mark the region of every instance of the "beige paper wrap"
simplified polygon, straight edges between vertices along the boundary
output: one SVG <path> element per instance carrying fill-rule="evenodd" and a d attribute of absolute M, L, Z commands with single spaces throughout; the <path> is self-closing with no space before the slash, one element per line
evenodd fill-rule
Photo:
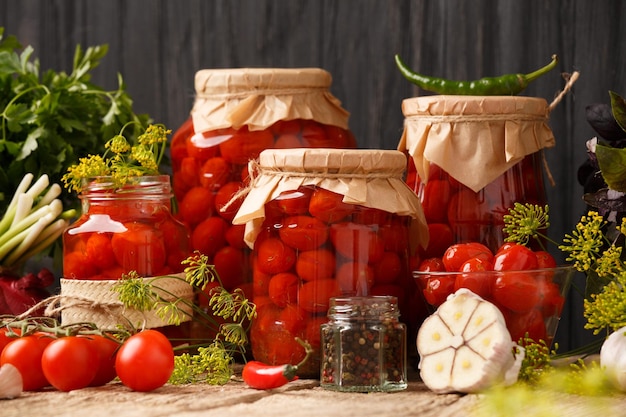
<path fill-rule="evenodd" d="M 428 241 L 428 229 L 419 199 L 403 180 L 403 176 L 406 166 L 406 156 L 399 151 L 387 150 L 347 150 L 325 149 L 300 149 L 265 150 L 261 153 L 258 161 L 250 161 L 250 167 L 252 182 L 249 191 L 232 223 L 246 225 L 244 240 L 252 248 L 265 218 L 265 203 L 279 196 L 282 192 L 295 190 L 299 187 L 308 185 L 320 187 L 343 195 L 344 202 L 382 210 L 412 218 L 411 229 L 412 245 L 426 246 Z"/>
<path fill-rule="evenodd" d="M 262 130 L 281 120 L 306 119 L 347 129 L 349 114 L 341 105 L 340 101 L 329 92 L 332 78 L 329 72 L 316 68 L 301 68 L 289 69 L 267 68 L 240 68 L 238 69 L 210 69 L 197 71 L 195 78 L 196 97 L 191 113 L 195 131 L 201 132 L 230 127 L 238 129 L 245 125 L 251 130 Z"/>
<path fill-rule="evenodd" d="M 440 167 L 457 180 L 477 192 L 522 160 L 525 156 L 555 145 L 555 139 L 548 123 L 549 110 L 547 102 L 543 98 L 510 96 L 460 96 L 434 95 L 405 99 L 402 104 L 402 110 L 405 117 L 404 130 L 398 147 L 399 151 L 408 152 L 413 158 L 418 174 L 425 183 L 428 179 L 429 165 L 433 163 Z"/>

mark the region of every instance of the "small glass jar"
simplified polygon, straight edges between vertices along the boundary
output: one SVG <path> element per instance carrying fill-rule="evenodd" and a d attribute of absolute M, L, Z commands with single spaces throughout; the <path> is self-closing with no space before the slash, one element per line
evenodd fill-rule
<path fill-rule="evenodd" d="M 323 389 L 352 392 L 395 391 L 407 389 L 406 346 L 406 326 L 399 321 L 399 311 L 396 297 L 390 296 L 332 298 L 328 312 L 329 321 L 321 326 L 322 355 L 320 384 Z"/>
<path fill-rule="evenodd" d="M 171 192 L 169 175 L 139 177 L 132 179 L 121 188 L 115 188 L 110 179 L 105 177 L 87 180 L 79 196 L 82 206 L 82 216 L 63 233 L 63 275 L 65 279 L 100 280 L 115 280 L 132 271 L 142 277 L 159 276 L 183 272 L 184 266 L 180 263 L 190 255 L 189 242 L 189 234 L 185 226 L 173 217 L 171 210 Z"/>
<path fill-rule="evenodd" d="M 404 131 L 398 149 L 409 154 L 406 182 L 419 195 L 431 236 L 428 247 L 421 253 L 423 258 L 441 257 L 450 244 L 465 242 L 481 242 L 495 252 L 504 242 L 503 218 L 516 203 L 546 204 L 542 155 L 542 149 L 555 145 L 554 137 L 547 123 L 549 111 L 547 102 L 542 98 L 510 96 L 435 96 L 405 99 L 402 106 L 405 117 Z"/>
<path fill-rule="evenodd" d="M 356 148 L 356 141 L 348 126 L 348 113 L 329 91 L 332 79 L 328 72 L 317 68 L 234 68 L 230 69 L 208 69 L 197 71 L 195 81 L 196 98 L 190 116 L 173 135 L 171 145 L 173 187 L 178 206 L 176 217 L 187 225 L 191 233 L 191 249 L 205 254 L 215 266 L 224 287 L 230 291 L 241 287 L 248 295 L 251 281 L 250 250 L 243 241 L 244 225 L 232 225 L 232 220 L 243 200 L 230 200 L 248 181 L 248 162 L 258 157 L 264 149 L 317 147 L 336 148 Z"/>

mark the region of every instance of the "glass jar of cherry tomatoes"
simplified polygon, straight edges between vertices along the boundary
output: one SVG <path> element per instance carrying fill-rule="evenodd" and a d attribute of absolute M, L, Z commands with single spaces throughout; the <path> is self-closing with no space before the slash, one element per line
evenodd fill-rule
<path fill-rule="evenodd" d="M 434 95 L 403 100 L 402 108 L 405 119 L 404 131 L 398 149 L 409 154 L 406 182 L 420 196 L 431 237 L 428 247 L 422 253 L 422 258 L 441 257 L 449 246 L 455 243 L 480 242 L 494 251 L 503 244 L 503 217 L 516 202 L 545 205 L 547 201 L 544 186 L 542 149 L 554 146 L 554 137 L 547 123 L 549 112 L 547 103 L 543 98 L 507 96 L 450 96 Z"/>
<path fill-rule="evenodd" d="M 230 291 L 238 287 L 243 288 L 246 293 L 251 281 L 250 252 L 243 240 L 243 225 L 233 225 L 232 220 L 242 201 L 230 201 L 232 196 L 245 186 L 248 176 L 247 164 L 265 149 L 314 147 L 337 148 L 356 148 L 356 141 L 348 126 L 348 112 L 341 107 L 341 103 L 329 92 L 331 77 L 328 72 L 317 68 L 280 69 L 276 68 L 239 68 L 235 69 L 210 69 L 197 71 L 195 81 L 196 98 L 189 119 L 174 133 L 171 144 L 171 156 L 174 193 L 178 203 L 177 217 L 190 228 L 192 250 L 202 252 L 214 264 L 224 287 Z"/>
<path fill-rule="evenodd" d="M 172 195 L 169 175 L 132 177 L 122 186 L 115 186 L 110 176 L 86 179 L 80 195 L 83 215 L 63 233 L 63 265 L 62 294 L 66 296 L 75 295 L 88 296 L 80 293 L 86 285 L 93 287 L 91 292 L 103 287 L 108 293 L 113 282 L 134 271 L 141 279 L 182 273 L 185 267 L 181 262 L 190 255 L 189 233 L 185 225 L 173 217 L 171 210 Z M 192 292 L 188 284 L 181 287 L 184 294 Z M 178 286 L 179 279 L 171 279 L 173 285 Z M 158 323 L 160 327 L 166 327 L 166 323 Z M 103 299 L 94 299 L 97 304 Z M 103 315 L 108 322 L 108 314 Z M 77 310 L 76 314 L 86 313 Z"/>
<path fill-rule="evenodd" d="M 403 153 L 396 151 L 368 150 L 295 149 L 262 151 L 258 163 L 251 164 L 252 185 L 232 223 L 246 226 L 244 238 L 253 251 L 253 300 L 257 307 L 257 316 L 251 327 L 251 346 L 254 359 L 271 364 L 298 363 L 306 353 L 296 338 L 307 340 L 316 352 L 300 370 L 300 375 L 317 377 L 320 371 L 320 326 L 327 321 L 327 312 L 331 297 L 384 295 L 397 297 L 402 319 L 414 333 L 427 311 L 411 274 L 409 264 L 415 247 L 427 241 L 427 230 L 417 195 L 402 181 L 407 159 Z"/>
<path fill-rule="evenodd" d="M 185 226 L 173 217 L 171 210 L 171 196 L 169 175 L 136 177 L 120 188 L 115 188 L 109 178 L 92 179 L 87 181 L 79 196 L 82 206 L 82 216 L 66 230 L 63 236 L 63 262 L 64 278 L 96 280 L 101 279 L 118 279 L 132 271 L 143 277 L 158 276 L 182 272 L 184 268 L 181 263 L 189 254 L 189 234 Z"/>

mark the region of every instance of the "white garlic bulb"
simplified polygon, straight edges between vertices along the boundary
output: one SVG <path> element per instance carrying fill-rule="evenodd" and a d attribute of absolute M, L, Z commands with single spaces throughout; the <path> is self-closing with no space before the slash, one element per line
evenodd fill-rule
<path fill-rule="evenodd" d="M 22 377 L 18 369 L 11 364 L 6 363 L 0 367 L 0 399 L 11 399 L 20 396 L 23 390 L 23 382 Z"/>
<path fill-rule="evenodd" d="M 478 392 L 496 384 L 509 385 L 516 382 L 524 353 L 523 349 L 514 343 L 506 326 L 504 317 L 497 307 L 467 289 L 460 289 L 449 297 L 436 311 L 424 321 L 419 330 L 417 338 L 417 347 L 420 357 L 420 376 L 428 388 L 437 393 L 459 392 L 466 393 Z"/>
<path fill-rule="evenodd" d="M 610 334 L 608 338 L 604 341 L 600 351 L 600 364 L 604 369 L 608 379 L 615 387 L 621 391 L 626 391 L 626 327 L 623 327 L 618 330 Z"/>

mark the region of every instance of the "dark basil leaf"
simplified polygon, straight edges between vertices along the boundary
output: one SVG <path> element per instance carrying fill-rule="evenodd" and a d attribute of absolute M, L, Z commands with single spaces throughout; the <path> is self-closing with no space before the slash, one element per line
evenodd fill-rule
<path fill-rule="evenodd" d="M 602 175 L 608 186 L 610 188 L 616 191 L 626 192 L 626 149 L 608 146 L 598 143 L 596 146 L 596 155 Z"/>

